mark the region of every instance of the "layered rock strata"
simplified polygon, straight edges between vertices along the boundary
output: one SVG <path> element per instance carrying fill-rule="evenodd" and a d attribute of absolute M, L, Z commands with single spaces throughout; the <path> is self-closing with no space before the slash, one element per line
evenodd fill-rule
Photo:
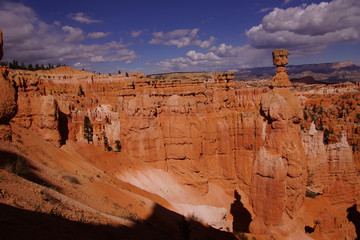
<path fill-rule="evenodd" d="M 0 66 L 0 140 L 11 140 L 11 128 L 9 122 L 15 115 L 17 111 L 16 95 L 16 91 L 11 83 L 8 78 L 8 74 L 9 72 L 7 67 Z M 3 53 L 3 43 L 2 32 L 0 28 L 0 60 L 2 59 Z"/>
<path fill-rule="evenodd" d="M 61 130 L 60 114 L 57 101 L 55 97 L 50 95 L 46 95 L 40 90 L 41 82 L 40 78 L 35 74 L 28 74 L 24 75 L 15 75 L 14 81 L 18 89 L 18 112 L 13 121 L 25 128 L 31 129 L 37 132 L 45 139 L 59 146 L 61 142 Z"/>
<path fill-rule="evenodd" d="M 273 89 L 262 96 L 260 104 L 261 108 L 260 110 L 265 122 L 265 130 L 263 136 L 264 140 L 264 144 L 256 156 L 254 164 L 250 193 L 250 199 L 253 209 L 255 215 L 250 226 L 250 231 L 259 234 L 268 234 L 273 233 L 282 236 L 290 237 L 291 234 L 301 235 L 305 226 L 301 209 L 303 205 L 305 194 L 306 162 L 304 149 L 301 140 L 301 135 L 300 122 L 303 116 L 299 101 L 281 81 L 275 76 L 275 85 L 272 84 Z M 279 64 L 277 55 L 274 55 L 274 63 Z M 288 63 L 283 58 L 281 64 Z M 306 239 L 305 234 L 302 234 L 302 239 Z M 282 231 L 281 228 L 286 228 L 286 231 Z"/>
<path fill-rule="evenodd" d="M 335 204 L 326 206 L 329 211 L 338 213 L 337 218 L 342 224 L 334 224 L 333 231 L 338 233 L 345 225 L 348 232 L 354 232 L 349 221 L 344 216 L 344 211 L 357 201 L 356 190 L 359 186 L 349 146 L 344 142 L 327 150 L 324 159 L 315 157 L 313 151 L 317 151 L 315 140 L 302 134 L 300 124 L 303 118 L 303 109 L 287 84 L 276 79 L 271 89 L 267 87 L 251 87 L 244 83 L 233 82 L 234 75 L 230 73 L 198 73 L 155 75 L 148 77 L 138 74 L 105 76 L 87 75 L 82 72 L 67 75 L 63 67 L 61 74 L 51 75 L 44 73 L 16 73 L 14 79 L 19 89 L 19 112 L 13 121 L 24 127 L 34 130 L 56 144 L 64 144 L 68 141 L 87 141 L 84 137 L 84 120 L 87 115 L 93 128 L 92 144 L 100 146 L 107 150 L 117 151 L 119 145 L 124 153 L 152 168 L 159 169 L 174 177 L 179 185 L 190 187 L 205 197 L 215 184 L 229 196 L 228 200 L 221 200 L 221 207 L 227 212 L 221 212 L 221 216 L 229 220 L 239 219 L 231 209 L 234 192 L 241 194 L 239 206 L 251 216 L 250 230 L 255 233 L 273 235 L 280 239 L 290 239 L 296 235 L 305 240 L 305 223 L 324 236 L 334 236 L 330 231 L 324 230 L 328 220 L 334 216 L 321 214 L 306 222 L 304 215 L 304 201 L 306 184 L 308 180 L 307 165 L 309 169 L 309 177 L 314 172 L 319 173 L 314 179 L 316 189 L 320 188 L 326 201 Z M 353 200 L 347 201 L 335 187 L 337 183 L 334 179 L 349 183 L 344 189 L 352 189 L 347 197 Z M 119 175 L 135 179 L 130 171 Z M 301 95 L 303 103 L 311 100 Z M 278 65 L 283 68 L 287 60 L 283 61 Z M 214 226 L 221 228 L 219 220 Z M 325 170 L 329 166 L 333 167 L 331 171 Z M 340 211 L 335 207 L 342 205 Z M 249 226 L 244 226 L 243 230 L 247 230 Z M 331 187 L 325 188 L 328 183 Z"/>

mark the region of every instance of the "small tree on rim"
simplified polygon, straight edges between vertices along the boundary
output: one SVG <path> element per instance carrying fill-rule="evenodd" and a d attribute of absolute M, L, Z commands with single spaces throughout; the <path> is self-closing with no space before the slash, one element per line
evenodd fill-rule
<path fill-rule="evenodd" d="M 88 143 L 93 142 L 93 125 L 92 125 L 88 116 L 85 116 L 84 121 L 84 138 L 86 139 Z"/>

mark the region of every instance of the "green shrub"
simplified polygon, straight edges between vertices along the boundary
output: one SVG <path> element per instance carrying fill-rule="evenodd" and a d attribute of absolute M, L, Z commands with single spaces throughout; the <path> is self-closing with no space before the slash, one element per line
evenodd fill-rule
<path fill-rule="evenodd" d="M 93 125 L 92 125 L 88 116 L 85 116 L 84 121 L 84 138 L 86 139 L 88 143 L 93 142 Z"/>

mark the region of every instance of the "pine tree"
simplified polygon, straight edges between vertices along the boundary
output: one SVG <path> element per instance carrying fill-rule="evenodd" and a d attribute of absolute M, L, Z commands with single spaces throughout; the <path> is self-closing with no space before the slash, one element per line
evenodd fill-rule
<path fill-rule="evenodd" d="M 32 65 L 33 64 L 29 64 L 28 66 L 28 70 L 33 71 L 34 71 L 34 69 Z"/>
<path fill-rule="evenodd" d="M 93 142 L 93 127 L 88 116 L 85 116 L 84 121 L 84 137 L 87 141 L 88 143 Z"/>

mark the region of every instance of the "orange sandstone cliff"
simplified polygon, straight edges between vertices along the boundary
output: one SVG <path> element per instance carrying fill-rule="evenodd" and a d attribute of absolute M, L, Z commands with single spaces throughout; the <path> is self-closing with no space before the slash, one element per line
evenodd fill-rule
<path fill-rule="evenodd" d="M 72 152 L 81 159 L 90 159 L 87 164 L 101 168 L 108 174 L 112 174 L 114 186 L 133 186 L 154 201 L 182 215 L 195 218 L 215 228 L 265 239 L 270 236 L 280 239 L 356 239 L 356 229 L 349 212 L 356 215 L 356 206 L 358 202 L 359 180 L 357 164 L 358 148 L 349 145 L 349 136 L 353 144 L 357 138 L 357 128 L 350 124 L 344 129 L 339 128 L 340 122 L 333 122 L 330 112 L 320 118 L 342 134 L 330 142 L 324 142 L 324 129 L 316 129 L 317 119 L 311 120 L 309 108 L 314 101 L 314 95 L 309 95 L 309 91 L 291 87 L 286 74 L 287 51 L 281 50 L 274 53 L 274 64 L 278 67 L 278 71 L 269 87 L 252 87 L 242 82 L 235 82 L 233 73 L 178 73 L 146 77 L 142 74 L 108 76 L 89 74 L 64 67 L 56 72 L 13 72 L 12 77 L 18 89 L 18 112 L 11 122 L 18 129 L 31 132 L 60 148 L 60 152 Z M 92 130 L 91 139 L 87 139 L 89 126 L 85 127 L 84 118 L 89 118 Z M 109 157 L 122 159 L 110 166 L 106 165 Z M 97 153 L 96 157 L 86 153 L 86 148 Z M 354 88 L 351 93 L 358 95 L 358 88 Z M 354 111 L 358 111 L 359 106 L 353 103 Z M 76 150 L 76 146 L 84 150 Z"/>
<path fill-rule="evenodd" d="M 0 140 L 11 140 L 11 130 L 9 122 L 15 115 L 17 111 L 16 94 L 15 88 L 14 88 L 9 80 L 9 76 L 8 75 L 9 71 L 7 67 L 0 66 Z M 0 28 L 0 61 L 3 56 L 3 41 L 2 32 Z"/>

